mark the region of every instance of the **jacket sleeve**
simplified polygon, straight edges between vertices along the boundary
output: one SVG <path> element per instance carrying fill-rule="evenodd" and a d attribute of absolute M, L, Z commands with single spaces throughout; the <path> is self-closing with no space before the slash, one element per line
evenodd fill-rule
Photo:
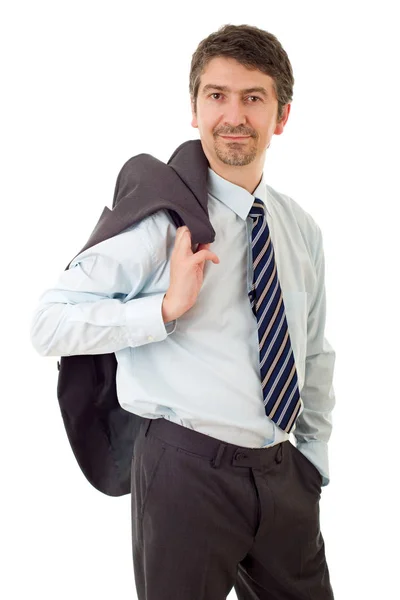
<path fill-rule="evenodd" d="M 317 224 L 317 234 L 314 253 L 314 262 L 316 273 L 316 284 L 308 313 L 306 363 L 305 368 L 305 379 L 301 394 L 304 406 L 296 422 L 296 426 L 293 432 L 297 442 L 297 448 L 317 466 L 322 474 L 323 481 L 322 485 L 327 485 L 329 481 L 328 444 L 332 429 L 332 411 L 335 405 L 335 394 L 333 386 L 333 378 L 335 359 L 335 352 L 325 336 L 326 308 L 325 273 L 325 263 L 321 230 Z"/>
<path fill-rule="evenodd" d="M 141 290 L 153 271 L 152 251 L 140 229 L 135 228 L 100 243 L 80 253 L 60 276 L 54 287 L 45 291 L 40 298 L 32 316 L 30 332 L 31 343 L 41 356 L 61 356 L 112 353 L 127 347 L 133 347 L 164 340 L 176 328 L 176 320 L 164 325 L 162 314 L 162 302 L 166 292 L 139 297 Z"/>

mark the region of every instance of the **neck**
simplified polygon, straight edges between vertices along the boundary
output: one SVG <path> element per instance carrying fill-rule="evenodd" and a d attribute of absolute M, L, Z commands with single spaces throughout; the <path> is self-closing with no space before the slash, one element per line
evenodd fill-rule
<path fill-rule="evenodd" d="M 245 189 L 251 194 L 253 193 L 261 181 L 265 159 L 265 152 L 264 152 L 249 164 L 242 166 L 230 165 L 223 162 L 213 153 L 210 152 L 205 144 L 201 142 L 205 154 L 212 170 L 221 177 L 228 181 Z"/>
<path fill-rule="evenodd" d="M 260 183 L 262 176 L 262 167 L 255 171 L 254 168 L 250 171 L 246 171 L 246 167 L 241 167 L 217 164 L 210 162 L 210 168 L 217 174 L 224 179 L 247 190 L 251 195 L 253 193 Z"/>

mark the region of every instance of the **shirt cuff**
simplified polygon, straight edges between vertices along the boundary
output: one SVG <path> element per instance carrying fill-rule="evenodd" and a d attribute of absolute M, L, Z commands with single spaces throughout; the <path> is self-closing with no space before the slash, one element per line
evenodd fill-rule
<path fill-rule="evenodd" d="M 175 320 L 165 323 L 165 328 L 168 335 L 169 335 L 175 331 L 176 327 L 177 320 L 175 318 Z"/>
<path fill-rule="evenodd" d="M 330 483 L 329 471 L 328 450 L 328 446 L 326 442 L 311 440 L 313 441 L 297 443 L 296 447 L 314 465 L 321 474 L 322 478 L 322 487 L 326 486 Z"/>
<path fill-rule="evenodd" d="M 126 303 L 125 324 L 128 334 L 128 342 L 129 346 L 134 347 L 144 345 L 148 343 L 163 341 L 169 335 L 175 331 L 177 319 L 164 324 L 162 313 L 162 302 L 166 293 L 161 293 L 141 298 L 136 298 Z"/>

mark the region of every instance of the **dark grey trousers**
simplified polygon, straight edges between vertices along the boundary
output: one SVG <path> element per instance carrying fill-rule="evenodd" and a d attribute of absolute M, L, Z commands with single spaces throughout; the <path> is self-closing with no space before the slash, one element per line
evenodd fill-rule
<path fill-rule="evenodd" d="M 145 419 L 134 445 L 131 468 L 132 539 L 135 582 L 139 600 L 225 600 L 233 586 L 239 600 L 333 600 L 333 596 L 319 520 L 319 505 L 322 477 L 312 463 L 289 441 L 267 448 L 239 447 L 160 418 Z"/>

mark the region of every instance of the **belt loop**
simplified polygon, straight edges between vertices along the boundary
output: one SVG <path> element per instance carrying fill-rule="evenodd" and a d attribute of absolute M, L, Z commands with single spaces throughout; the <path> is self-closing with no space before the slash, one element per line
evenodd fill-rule
<path fill-rule="evenodd" d="M 279 447 L 276 453 L 275 458 L 276 463 L 281 463 L 282 461 L 283 448 L 282 447 L 282 441 L 279 445 Z"/>
<path fill-rule="evenodd" d="M 210 463 L 213 468 L 215 468 L 219 467 L 221 460 L 223 454 L 226 447 L 226 445 L 221 443 L 218 448 L 218 450 L 216 456 L 212 459 L 211 459 Z"/>
<path fill-rule="evenodd" d="M 152 422 L 152 419 L 148 419 L 148 422 L 145 428 L 145 431 L 144 436 L 146 437 L 148 433 L 148 431 Z"/>

